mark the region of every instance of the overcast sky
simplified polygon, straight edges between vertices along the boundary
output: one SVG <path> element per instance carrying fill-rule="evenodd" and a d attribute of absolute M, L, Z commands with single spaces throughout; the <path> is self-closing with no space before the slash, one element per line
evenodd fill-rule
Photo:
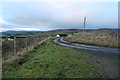
<path fill-rule="evenodd" d="M 44 31 L 58 29 L 81 29 L 83 26 L 83 20 L 85 16 L 87 17 L 87 21 L 86 28 L 90 29 L 107 28 L 117 28 L 118 26 L 118 3 L 116 2 L 0 2 L 0 22 L 1 26 L 0 30 L 6 31 L 7 30 L 42 30 Z"/>

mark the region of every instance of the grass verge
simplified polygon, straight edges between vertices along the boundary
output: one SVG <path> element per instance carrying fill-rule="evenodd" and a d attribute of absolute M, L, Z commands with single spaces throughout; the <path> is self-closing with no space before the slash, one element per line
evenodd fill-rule
<path fill-rule="evenodd" d="M 13 65 L 6 66 L 6 69 L 3 74 L 3 78 L 96 78 L 101 74 L 97 72 L 97 68 L 94 66 L 90 64 L 82 58 L 85 54 L 81 52 L 68 48 L 56 45 L 52 43 L 51 44 L 51 40 L 47 40 L 45 43 L 32 54 L 30 55 L 25 63 L 21 65 L 17 65 L 19 66 L 18 68 L 11 66 Z M 78 56 L 79 54 L 79 58 Z"/>
<path fill-rule="evenodd" d="M 106 33 L 102 34 L 103 33 L 100 34 L 99 32 L 99 34 L 87 32 L 83 32 L 85 33 L 78 33 L 74 35 L 71 37 L 63 38 L 66 40 L 71 42 L 75 42 L 83 44 L 95 45 L 100 46 L 107 47 L 116 48 L 120 48 L 120 45 L 118 43 L 118 36 L 120 36 L 120 35 L 116 34 L 104 34 Z"/>

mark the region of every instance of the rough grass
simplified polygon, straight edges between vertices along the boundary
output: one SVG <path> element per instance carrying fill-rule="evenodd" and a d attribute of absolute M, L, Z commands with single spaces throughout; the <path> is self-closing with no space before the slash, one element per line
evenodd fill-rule
<path fill-rule="evenodd" d="M 118 34 L 109 34 L 105 33 L 107 34 L 103 33 L 99 33 L 95 34 L 97 33 L 83 32 L 85 33 L 80 33 L 76 34 L 71 37 L 66 38 L 64 39 L 72 42 L 76 42 L 86 44 L 95 45 L 108 47 L 117 48 L 119 47 L 120 49 L 120 45 L 118 43 Z"/>
<path fill-rule="evenodd" d="M 98 71 L 97 73 L 97 68 L 92 65 L 91 65 L 86 61 L 81 58 L 85 55 L 85 54 L 81 52 L 76 51 L 69 48 L 59 46 L 52 43 L 51 44 L 51 40 L 49 40 L 46 42 L 32 54 L 31 54 L 25 63 L 20 66 L 18 64 L 19 68 L 14 67 L 10 65 L 5 67 L 7 68 L 6 69 L 3 74 L 3 78 L 95 78 L 99 76 Z M 78 56 L 79 53 L 79 58 Z"/>
<path fill-rule="evenodd" d="M 7 38 L 0 38 L 0 40 L 5 40 Z"/>
<path fill-rule="evenodd" d="M 14 55 L 13 52 L 14 54 L 14 41 L 6 40 L 8 41 L 3 41 L 1 46 L 0 44 L 0 47 L 2 47 L 2 56 L 3 60 L 4 60 L 8 59 Z M 26 49 L 26 38 L 17 38 L 16 41 L 16 51 L 17 53 L 21 52 L 25 47 Z M 38 38 L 34 37 L 28 37 L 27 40 L 27 46 L 33 46 L 37 44 L 35 43 L 43 40 L 46 38 L 36 37 Z"/>

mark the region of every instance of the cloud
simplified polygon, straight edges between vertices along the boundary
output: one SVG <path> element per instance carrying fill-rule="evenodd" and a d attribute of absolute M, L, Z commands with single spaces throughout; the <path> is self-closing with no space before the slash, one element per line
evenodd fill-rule
<path fill-rule="evenodd" d="M 23 30 L 28 31 L 41 31 L 41 29 L 35 28 L 10 28 L 12 29 L 4 28 L 0 28 L 0 32 L 11 30 L 19 31 Z"/>
<path fill-rule="evenodd" d="M 88 2 L 84 3 L 80 2 L 38 2 L 40 3 L 32 2 L 4 2 L 6 3 L 1 3 L 2 14 L 0 14 L 0 22 L 11 26 L 1 26 L 4 27 L 6 30 L 7 28 L 9 29 L 13 28 L 17 30 L 21 28 L 21 29 L 25 30 L 23 29 L 29 30 L 28 28 L 35 30 L 50 30 L 55 29 L 72 28 L 82 28 L 83 26 L 83 20 L 86 15 L 87 19 L 87 27 L 90 28 L 117 28 L 117 7 L 117 3 L 111 2 L 100 2 L 102 3 L 94 2 Z M 14 27 L 11 27 L 12 25 Z"/>
<path fill-rule="evenodd" d="M 118 2 L 120 0 L 0 0 L 0 2 Z"/>

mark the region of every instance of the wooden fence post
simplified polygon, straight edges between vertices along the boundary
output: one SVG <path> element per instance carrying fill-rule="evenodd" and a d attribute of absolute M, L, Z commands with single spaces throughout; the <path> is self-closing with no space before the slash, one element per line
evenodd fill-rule
<path fill-rule="evenodd" d="M 33 39 L 34 37 L 34 42 L 33 40 L 35 46 L 36 44 L 36 37 L 34 35 Z"/>
<path fill-rule="evenodd" d="M 38 37 L 36 35 L 36 45 L 38 42 Z"/>
<path fill-rule="evenodd" d="M 28 38 L 27 40 L 28 37 L 26 35 L 26 43 L 25 41 L 26 45 L 26 50 L 28 50 L 28 47 L 27 49 L 28 45 Z"/>
<path fill-rule="evenodd" d="M 8 39 L 7 35 L 5 40 L 7 41 Z"/>
<path fill-rule="evenodd" d="M 16 37 L 14 37 L 14 55 L 16 55 Z"/>

